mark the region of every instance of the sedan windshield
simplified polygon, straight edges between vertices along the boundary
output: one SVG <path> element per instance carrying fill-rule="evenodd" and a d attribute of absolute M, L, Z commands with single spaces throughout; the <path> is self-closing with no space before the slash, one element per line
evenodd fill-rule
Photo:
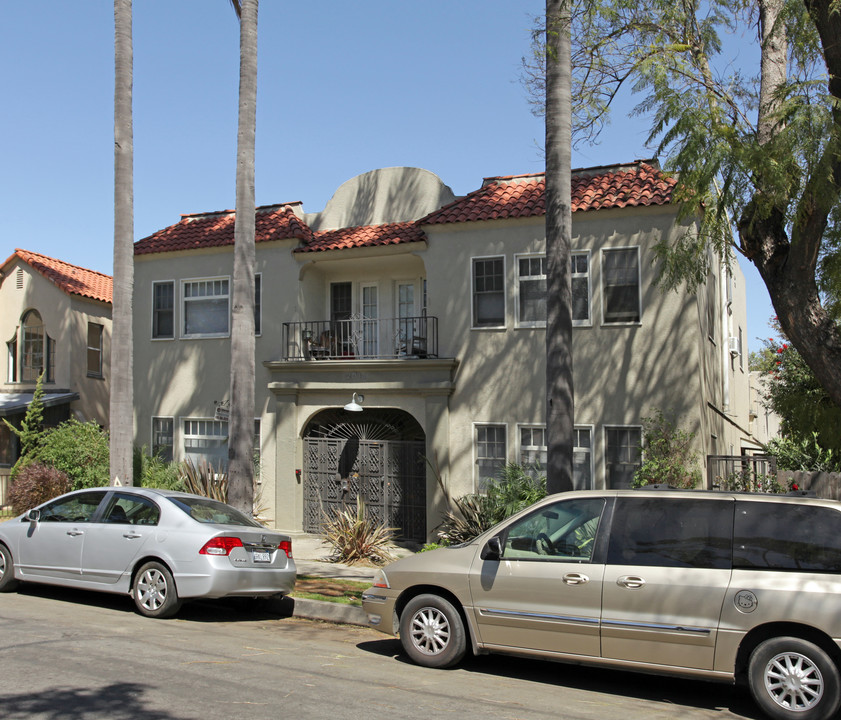
<path fill-rule="evenodd" d="M 234 508 L 221 502 L 207 498 L 191 497 L 170 497 L 169 499 L 184 512 L 197 521 L 203 523 L 235 525 L 262 527 L 261 525 Z"/>

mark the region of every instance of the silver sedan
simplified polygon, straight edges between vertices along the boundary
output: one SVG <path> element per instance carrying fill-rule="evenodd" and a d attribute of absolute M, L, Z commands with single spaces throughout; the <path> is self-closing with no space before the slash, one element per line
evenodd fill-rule
<path fill-rule="evenodd" d="M 111 487 L 79 490 L 51 500 L 11 520 L 0 523 L 0 592 L 14 590 L 20 581 L 42 583 L 131 595 L 140 614 L 158 618 L 174 616 L 185 598 L 255 597 L 288 594 L 295 586 L 296 570 L 289 536 L 268 529 L 229 505 L 204 497 L 172 491 L 134 487 Z"/>

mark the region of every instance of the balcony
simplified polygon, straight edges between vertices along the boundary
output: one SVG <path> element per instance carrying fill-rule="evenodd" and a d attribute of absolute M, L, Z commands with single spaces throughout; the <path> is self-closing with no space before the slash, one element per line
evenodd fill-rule
<path fill-rule="evenodd" d="M 311 361 L 328 360 L 425 358 L 438 357 L 438 318 L 423 315 L 414 317 L 373 319 L 357 317 L 338 321 L 310 321 L 283 323 L 283 361 Z"/>

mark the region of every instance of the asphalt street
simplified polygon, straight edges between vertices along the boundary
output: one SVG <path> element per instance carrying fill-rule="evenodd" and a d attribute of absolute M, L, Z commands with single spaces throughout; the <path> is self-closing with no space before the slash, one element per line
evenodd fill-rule
<path fill-rule="evenodd" d="M 371 629 L 274 616 L 253 601 L 187 603 L 175 620 L 148 620 L 135 613 L 130 598 L 29 585 L 18 593 L 0 594 L 0 719 L 89 719 L 87 718 L 177 720 L 300 718 L 338 720 L 363 717 L 435 720 L 441 718 L 628 720 L 759 718 L 746 692 L 727 686 L 600 670 L 498 656 L 473 657 L 454 670 L 432 670 L 414 666 L 403 657 L 398 642 Z"/>

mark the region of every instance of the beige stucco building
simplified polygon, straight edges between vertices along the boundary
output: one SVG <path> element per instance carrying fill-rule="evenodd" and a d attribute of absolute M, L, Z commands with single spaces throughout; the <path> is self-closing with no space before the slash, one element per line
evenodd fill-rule
<path fill-rule="evenodd" d="M 38 377 L 43 373 L 45 424 L 54 425 L 72 416 L 82 421 L 93 421 L 108 428 L 109 402 L 108 370 L 110 358 L 112 280 L 109 276 L 26 250 L 17 249 L 0 267 L 0 335 L 6 342 L 6 368 L 0 387 L 0 415 L 18 426 L 31 401 Z M 18 457 L 17 438 L 0 422 L 0 505 L 2 505 L 10 469 Z"/>
<path fill-rule="evenodd" d="M 261 500 L 276 527 L 317 530 L 323 509 L 363 495 L 374 513 L 416 539 L 431 535 L 445 507 L 444 491 L 454 496 L 478 490 L 508 460 L 532 465 L 545 457 L 545 285 L 543 175 L 489 178 L 474 192 L 459 199 L 431 172 L 413 168 L 391 168 L 360 175 L 341 186 L 321 213 L 306 214 L 298 203 L 257 209 L 255 450 L 259 451 Z M 642 419 L 659 409 L 695 433 L 699 456 L 735 454 L 758 445 L 751 433 L 747 356 L 743 351 L 746 320 L 744 279 L 735 261 L 727 266 L 713 258 L 706 285 L 696 294 L 662 292 L 654 286 L 653 246 L 693 230 L 692 223 L 678 223 L 671 181 L 652 163 L 578 170 L 573 181 L 572 285 L 574 302 L 575 480 L 578 487 L 625 486 L 639 463 Z M 137 441 L 173 458 L 206 456 L 225 463 L 227 427 L 224 414 L 229 392 L 233 212 L 183 216 L 181 221 L 135 244 L 135 388 Z M 354 398 L 363 411 L 345 410 Z"/>

